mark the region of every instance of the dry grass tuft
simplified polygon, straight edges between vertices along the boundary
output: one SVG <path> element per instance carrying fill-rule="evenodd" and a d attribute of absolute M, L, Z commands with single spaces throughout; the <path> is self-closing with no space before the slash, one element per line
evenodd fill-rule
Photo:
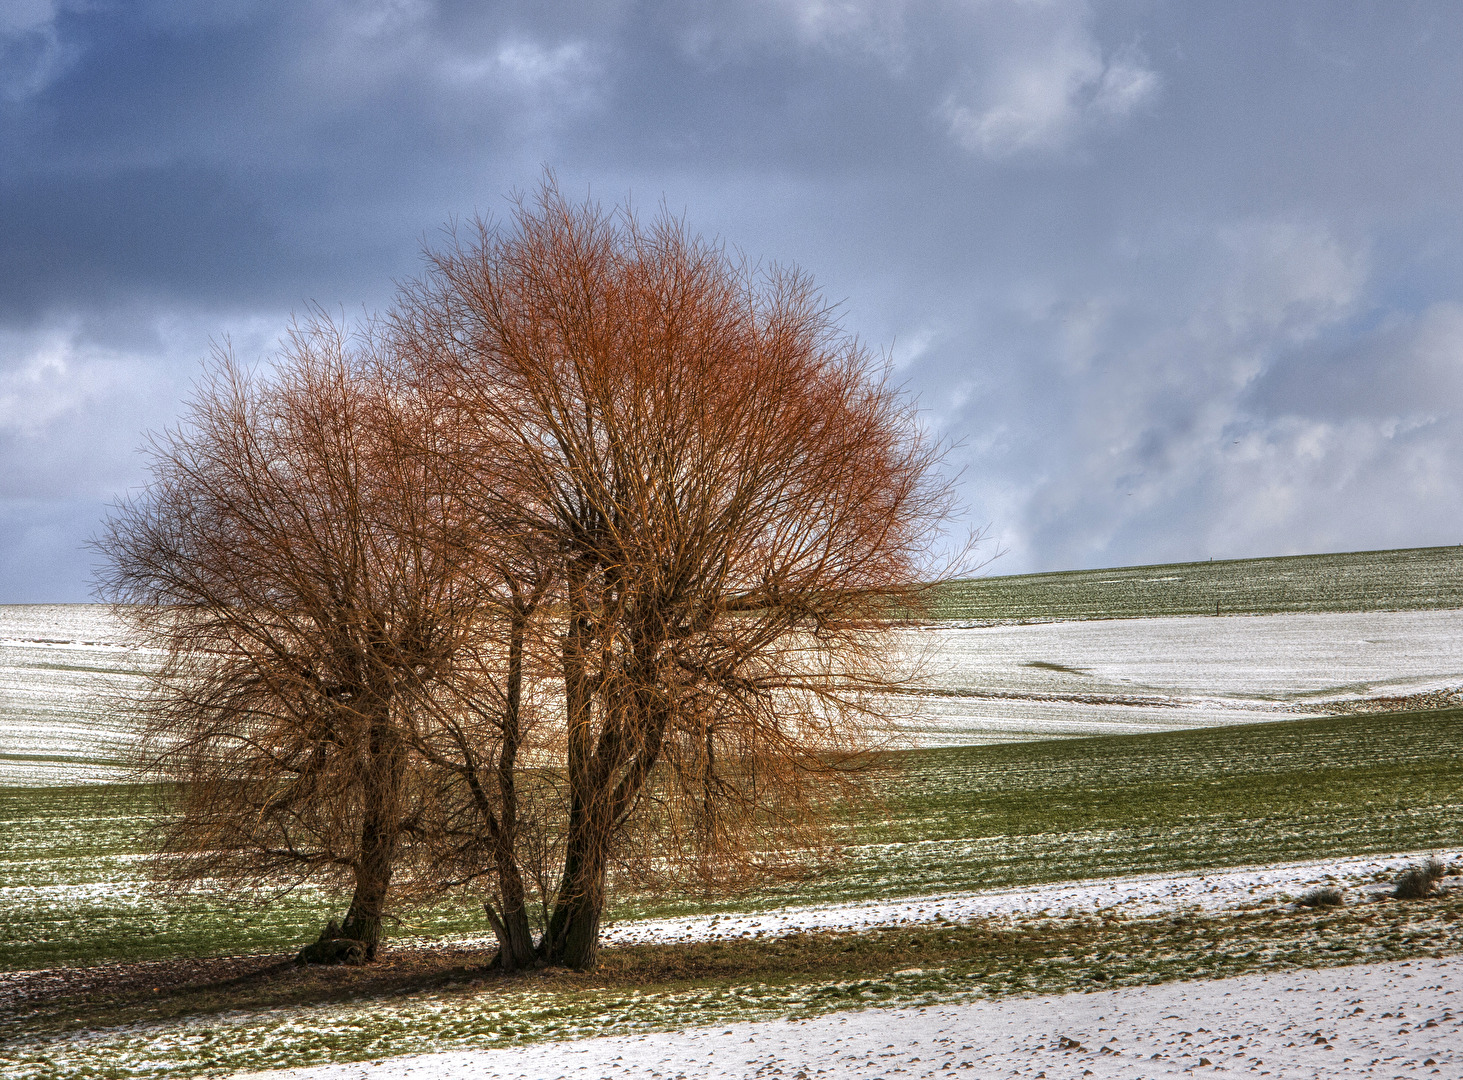
<path fill-rule="evenodd" d="M 1393 896 L 1399 899 L 1425 899 L 1438 893 L 1438 883 L 1446 872 L 1446 868 L 1442 862 L 1435 858 L 1429 858 L 1424 862 L 1410 867 L 1401 873 L 1396 881 Z"/>

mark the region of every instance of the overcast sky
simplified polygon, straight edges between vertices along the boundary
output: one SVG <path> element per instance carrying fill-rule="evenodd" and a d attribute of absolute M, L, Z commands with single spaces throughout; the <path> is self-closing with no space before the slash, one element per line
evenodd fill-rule
<path fill-rule="evenodd" d="M 1027 0 L 494 3 L 417 0 L 0 0 L 0 603 L 88 599 L 91 557 L 83 546 L 114 497 L 142 480 L 141 433 L 172 423 L 211 340 L 228 338 L 244 358 L 267 358 L 291 312 L 312 301 L 351 314 L 383 306 L 446 218 L 504 209 L 504 195 L 553 167 L 567 192 L 670 208 L 757 258 L 802 265 L 842 307 L 846 328 L 891 352 L 902 379 L 955 449 L 969 514 L 1007 551 L 990 573 L 1463 542 L 1463 4 Z"/>

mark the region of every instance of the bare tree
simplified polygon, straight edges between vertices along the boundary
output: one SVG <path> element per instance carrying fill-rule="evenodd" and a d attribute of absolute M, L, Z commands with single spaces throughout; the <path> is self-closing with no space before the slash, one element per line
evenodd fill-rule
<path fill-rule="evenodd" d="M 874 357 L 842 333 L 807 278 L 795 271 L 755 272 L 663 214 L 646 228 L 630 213 L 568 204 L 550 182 L 502 228 L 483 223 L 430 258 L 426 277 L 403 288 L 384 333 L 352 341 L 324 318 L 296 329 L 267 377 L 217 356 L 181 427 L 152 441 L 152 484 L 113 513 L 99 546 L 109 559 L 99 589 L 168 656 L 145 714 L 151 767 L 179 784 L 164 847 L 172 879 L 290 882 L 313 876 L 341 879 L 355 890 L 341 933 L 374 954 L 390 894 L 410 900 L 460 888 L 482 890 L 505 969 L 539 961 L 593 967 L 606 900 L 617 882 L 725 890 L 793 869 L 822 835 L 829 790 L 852 783 L 847 766 L 878 741 L 870 704 L 901 679 L 891 656 L 890 622 L 914 612 L 951 491 L 937 474 L 938 454 Z"/>
<path fill-rule="evenodd" d="M 220 350 L 197 388 L 181 426 L 150 440 L 151 481 L 138 495 L 115 508 L 97 545 L 107 560 L 98 588 L 167 658 L 144 712 L 148 766 L 161 778 L 178 782 L 167 817 L 162 867 L 171 880 L 291 883 L 311 877 L 340 881 L 354 890 L 339 935 L 370 959 L 380 939 L 393 874 L 430 789 L 412 769 L 413 711 L 480 653 L 482 621 L 457 504 L 388 436 L 402 421 L 372 341 L 352 341 L 330 320 L 318 316 L 293 329 L 269 374 L 250 373 Z"/>
<path fill-rule="evenodd" d="M 489 533 L 520 538 L 536 555 L 535 602 L 521 609 L 523 637 L 555 652 L 561 701 L 540 704 L 534 724 L 562 732 L 556 778 L 565 796 L 558 820 L 539 822 L 562 860 L 538 952 L 549 962 L 592 967 L 613 868 L 632 867 L 645 879 L 728 885 L 769 871 L 788 832 L 811 834 L 820 820 L 818 793 L 842 778 L 847 755 L 871 745 L 867 698 L 898 678 L 889 655 L 891 618 L 914 610 L 938 527 L 950 509 L 950 490 L 937 474 L 938 454 L 875 358 L 841 331 L 805 275 L 789 270 L 754 271 L 663 214 L 644 227 L 630 211 L 569 204 L 550 181 L 502 227 L 483 222 L 430 256 L 427 275 L 403 289 L 391 321 L 392 359 L 405 365 L 403 378 L 454 434 L 447 452 L 458 489 Z M 517 855 L 502 844 L 493 847 L 500 866 Z"/>

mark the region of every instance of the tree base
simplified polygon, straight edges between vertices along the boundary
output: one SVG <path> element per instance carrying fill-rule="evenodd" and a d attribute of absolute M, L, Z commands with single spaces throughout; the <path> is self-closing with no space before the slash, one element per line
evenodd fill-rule
<path fill-rule="evenodd" d="M 312 965 L 335 965 L 344 964 L 354 966 L 365 964 L 370 957 L 366 943 L 341 935 L 340 925 L 332 919 L 322 931 L 317 941 L 303 948 L 296 956 L 296 963 L 301 966 Z"/>

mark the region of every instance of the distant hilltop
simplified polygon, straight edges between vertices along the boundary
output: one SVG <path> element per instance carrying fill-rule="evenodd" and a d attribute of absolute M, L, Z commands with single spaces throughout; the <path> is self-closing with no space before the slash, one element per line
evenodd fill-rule
<path fill-rule="evenodd" d="M 975 578 L 936 587 L 929 612 L 936 619 L 991 622 L 1119 618 L 1189 615 L 1224 615 L 1463 608 L 1463 547 L 1433 547 L 1377 551 L 1213 561 Z"/>

